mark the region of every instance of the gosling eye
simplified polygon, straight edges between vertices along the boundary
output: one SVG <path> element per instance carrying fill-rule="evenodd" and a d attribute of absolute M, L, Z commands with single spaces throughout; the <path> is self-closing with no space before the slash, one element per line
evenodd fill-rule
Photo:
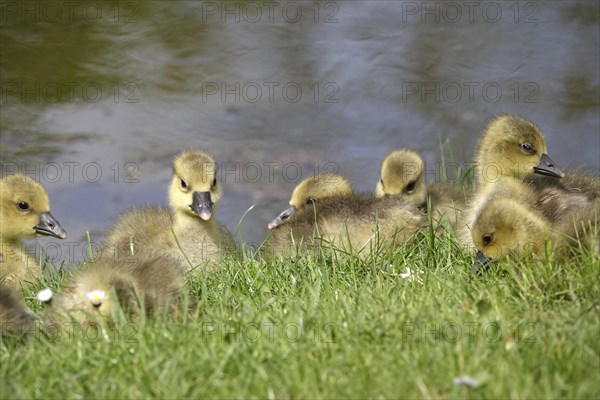
<path fill-rule="evenodd" d="M 29 203 L 25 202 L 18 202 L 17 205 L 18 209 L 22 211 L 28 211 L 30 210 L 30 206 Z"/>
<path fill-rule="evenodd" d="M 534 151 L 533 146 L 531 144 L 527 143 L 523 143 L 522 145 L 521 143 L 521 148 L 527 153 L 533 153 Z"/>
<path fill-rule="evenodd" d="M 416 185 L 416 181 L 414 180 L 408 183 L 406 187 L 405 192 L 410 194 L 411 193 L 414 191 Z"/>
<path fill-rule="evenodd" d="M 215 177 L 212 184 L 212 188 L 214 189 L 216 187 L 217 183 L 217 178 Z"/>
<path fill-rule="evenodd" d="M 186 181 L 182 178 L 180 182 L 180 186 L 182 191 L 187 192 L 188 190 L 188 185 Z"/>
<path fill-rule="evenodd" d="M 383 179 L 380 179 L 380 183 L 383 190 L 384 186 Z"/>
<path fill-rule="evenodd" d="M 487 234 L 483 236 L 483 244 L 487 246 L 488 245 L 490 245 L 493 239 L 493 235 L 491 234 Z"/>
<path fill-rule="evenodd" d="M 311 197 L 307 198 L 307 199 L 305 203 L 306 204 L 308 205 L 313 204 L 315 203 L 315 199 Z"/>

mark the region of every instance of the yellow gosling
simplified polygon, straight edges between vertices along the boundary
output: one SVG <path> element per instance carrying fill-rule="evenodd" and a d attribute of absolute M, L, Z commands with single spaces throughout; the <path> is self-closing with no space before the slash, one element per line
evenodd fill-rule
<path fill-rule="evenodd" d="M 527 120 L 507 114 L 503 114 L 493 119 L 486 128 L 480 140 L 479 147 L 476 158 L 476 180 L 480 190 L 495 182 L 501 177 L 511 177 L 515 179 L 522 180 L 527 176 L 534 174 L 539 174 L 557 177 L 565 177 L 563 173 L 548 155 L 545 137 L 537 126 Z"/>
<path fill-rule="evenodd" d="M 131 259 L 126 266 L 110 262 L 102 261 L 92 264 L 86 268 L 76 272 L 60 293 L 55 296 L 52 307 L 52 316 L 55 321 L 65 317 L 69 317 L 80 323 L 105 321 L 112 324 L 116 313 L 120 310 L 134 317 L 140 313 L 147 315 L 156 315 L 175 311 L 183 294 L 185 284 L 186 272 L 179 259 L 163 255 L 133 263 Z"/>
<path fill-rule="evenodd" d="M 268 229 L 273 229 L 286 222 L 298 211 L 301 211 L 306 208 L 312 208 L 312 204 L 316 201 L 322 201 L 326 199 L 353 195 L 353 190 L 351 184 L 346 178 L 338 174 L 328 173 L 315 175 L 305 179 L 298 184 L 294 190 L 289 202 L 290 206 L 282 212 L 268 224 Z"/>
<path fill-rule="evenodd" d="M 40 277 L 40 270 L 34 259 L 29 256 L 25 250 L 22 240 L 42 235 L 65 239 L 67 234 L 60 224 L 50 213 L 50 202 L 46 191 L 43 186 L 28 176 L 20 174 L 4 176 L 0 181 L 0 239 L 2 258 L 0 265 L 0 280 L 5 285 L 12 287 L 20 287 L 23 283 L 35 280 Z"/>
<path fill-rule="evenodd" d="M 116 222 L 109 233 L 102 251 L 102 257 L 108 255 L 121 260 L 133 254 L 137 259 L 150 252 L 158 251 L 183 259 L 191 270 L 212 270 L 218 267 L 221 260 L 229 254 L 236 254 L 235 246 L 231 237 L 216 221 L 214 217 L 222 192 L 221 185 L 217 178 L 217 165 L 213 157 L 203 150 L 182 151 L 176 158 L 173 165 L 174 174 L 168 191 L 170 210 L 157 207 L 150 207 L 135 209 L 124 213 Z"/>
<path fill-rule="evenodd" d="M 553 244 L 559 258 L 570 256 L 578 241 L 593 251 L 599 253 L 598 242 L 598 223 L 600 219 L 600 201 L 596 201 L 577 211 L 565 216 L 559 224 L 553 224 L 532 206 L 511 194 L 495 196 L 487 201 L 476 216 L 471 234 L 475 249 L 478 251 L 478 260 L 490 259 L 501 260 L 511 255 L 520 255 L 533 254 L 539 256 L 543 254 L 547 239 Z"/>
<path fill-rule="evenodd" d="M 427 185 L 424 178 L 425 172 L 425 164 L 418 153 L 407 149 L 399 149 L 391 152 L 384 159 L 381 165 L 380 179 L 376 186 L 375 195 L 379 197 L 388 196 L 402 196 L 414 204 L 426 210 L 429 199 L 434 221 L 439 221 L 444 218 L 448 219 L 453 227 L 456 227 L 462 212 L 466 207 L 466 195 L 462 188 L 456 185 L 446 184 L 439 184 Z"/>
<path fill-rule="evenodd" d="M 270 224 L 278 227 L 272 231 L 269 243 L 271 253 L 278 256 L 293 255 L 296 248 L 300 248 L 318 252 L 321 244 L 325 243 L 343 251 L 354 251 L 365 257 L 380 249 L 379 243 L 390 241 L 395 245 L 401 245 L 427 224 L 426 215 L 411 203 L 403 199 L 390 197 L 378 198 L 372 195 L 354 194 L 349 189 L 346 180 L 337 179 L 332 182 L 317 175 L 301 182 L 294 191 L 290 202 L 291 206 Z M 286 216 L 284 226 L 280 223 L 282 215 Z M 330 194 L 324 198 L 318 195 L 326 192 Z"/>

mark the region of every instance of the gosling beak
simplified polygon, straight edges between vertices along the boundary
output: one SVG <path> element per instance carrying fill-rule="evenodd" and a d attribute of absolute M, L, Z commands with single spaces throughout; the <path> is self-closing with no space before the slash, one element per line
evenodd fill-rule
<path fill-rule="evenodd" d="M 534 168 L 534 172 L 538 174 L 550 176 L 554 177 L 563 178 L 565 175 L 560 169 L 552 160 L 547 154 L 542 154 L 539 165 Z"/>
<path fill-rule="evenodd" d="M 67 239 L 67 233 L 61 226 L 58 221 L 54 218 L 50 212 L 44 212 L 40 214 L 40 219 L 39 223 L 35 226 L 33 228 L 38 234 L 50 236 L 62 239 Z"/>
<path fill-rule="evenodd" d="M 209 192 L 193 192 L 193 203 L 189 206 L 195 214 L 196 213 L 202 220 L 207 221 L 211 219 L 212 213 L 213 203 Z"/>
<path fill-rule="evenodd" d="M 268 229 L 273 229 L 286 222 L 289 218 L 295 214 L 296 210 L 295 206 L 291 206 L 282 212 L 274 219 L 268 224 Z"/>
<path fill-rule="evenodd" d="M 474 265 L 473 263 L 471 272 L 476 275 L 481 275 L 485 269 L 486 270 L 489 267 L 492 261 L 492 259 L 488 257 L 485 256 L 481 250 L 480 250 L 476 253 Z"/>

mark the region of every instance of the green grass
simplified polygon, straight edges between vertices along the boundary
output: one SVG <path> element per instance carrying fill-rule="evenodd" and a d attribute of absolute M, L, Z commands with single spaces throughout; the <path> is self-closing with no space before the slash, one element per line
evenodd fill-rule
<path fill-rule="evenodd" d="M 197 312 L 173 321 L 165 317 L 120 322 L 102 335 L 90 327 L 76 327 L 47 337 L 38 328 L 28 340 L 5 339 L 0 345 L 1 398 L 205 398 L 368 398 L 600 398 L 599 256 L 588 253 L 559 266 L 550 257 L 546 260 L 527 259 L 517 263 L 499 265 L 480 277 L 471 274 L 472 257 L 458 249 L 451 237 L 424 236 L 404 249 L 385 252 L 376 260 L 362 261 L 354 255 L 326 253 L 323 257 L 300 257 L 293 259 L 261 261 L 250 259 L 228 262 L 220 272 L 195 277 L 190 283 L 190 296 L 198 300 Z M 478 380 L 481 386 L 475 388 L 453 384 L 453 378 L 465 375 Z M 27 304 L 41 316 L 44 310 L 30 297 Z M 408 266 L 415 274 L 414 280 L 401 277 Z M 43 288 L 48 282 L 40 282 L 34 289 Z"/>

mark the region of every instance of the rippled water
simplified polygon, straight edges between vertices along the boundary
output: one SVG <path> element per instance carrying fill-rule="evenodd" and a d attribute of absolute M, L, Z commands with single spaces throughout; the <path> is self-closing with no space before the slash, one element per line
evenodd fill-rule
<path fill-rule="evenodd" d="M 440 160 L 440 146 L 458 162 L 469 163 L 478 135 L 490 117 L 501 112 L 516 113 L 537 123 L 546 134 L 550 155 L 560 165 L 584 165 L 600 170 L 599 68 L 599 7 L 597 2 L 404 2 L 392 1 L 252 2 L 13 2 L 1 2 L 1 150 L 2 174 L 22 168 L 42 182 L 50 193 L 53 213 L 70 233 L 70 242 L 84 242 L 88 230 L 97 241 L 122 210 L 134 205 L 165 204 L 172 157 L 184 147 L 204 147 L 214 153 L 220 165 L 225 194 L 217 214 L 218 221 L 234 231 L 244 211 L 256 203 L 241 227 L 246 241 L 259 243 L 266 232 L 266 223 L 285 207 L 294 184 L 314 172 L 338 171 L 348 176 L 359 190 L 373 191 L 382 157 L 394 147 L 410 147 L 421 151 L 428 164 L 430 179 L 435 179 L 435 166 Z M 64 249 L 61 255 L 69 263 L 82 258 L 83 244 L 70 255 Z"/>

